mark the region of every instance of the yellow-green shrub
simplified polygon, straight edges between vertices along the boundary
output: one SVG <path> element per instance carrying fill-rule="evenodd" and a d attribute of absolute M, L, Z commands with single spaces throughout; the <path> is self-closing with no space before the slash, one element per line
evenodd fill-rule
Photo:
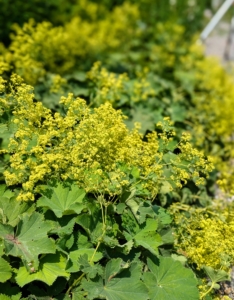
<path fill-rule="evenodd" d="M 232 162 L 234 157 L 234 141 L 233 139 L 234 125 L 233 115 L 234 111 L 234 79 L 233 75 L 227 72 L 218 59 L 205 57 L 200 56 L 201 49 L 194 44 L 194 57 L 186 57 L 183 59 L 185 72 L 188 71 L 191 77 L 190 83 L 192 87 L 192 104 L 194 108 L 188 111 L 188 116 L 192 124 L 191 129 L 196 145 L 203 148 L 206 153 L 208 153 L 214 157 L 216 166 L 220 173 L 219 185 L 229 194 L 233 194 L 234 191 Z"/>
<path fill-rule="evenodd" d="M 233 206 L 231 209 L 217 212 L 207 209 L 197 209 L 191 212 L 189 218 L 175 214 L 176 222 L 179 226 L 178 240 L 176 246 L 179 252 L 183 253 L 188 258 L 190 263 L 195 263 L 199 269 L 203 266 L 209 266 L 215 269 L 222 269 L 229 270 L 230 266 L 234 264 L 234 250 L 233 248 L 234 238 Z M 186 209 L 190 212 L 189 208 Z"/>
<path fill-rule="evenodd" d="M 115 107 L 121 107 L 122 105 L 129 104 L 132 106 L 137 102 L 140 102 L 148 99 L 148 97 L 153 96 L 157 93 L 155 91 L 152 87 L 150 82 L 146 80 L 145 74 L 147 73 L 147 69 L 142 72 L 138 72 L 134 80 L 130 79 L 127 73 L 120 74 L 116 74 L 112 72 L 108 72 L 106 68 L 101 67 L 101 62 L 96 62 L 91 69 L 87 74 L 87 79 L 89 80 L 89 84 L 93 92 L 92 92 L 89 100 L 93 105 L 98 106 L 108 101 Z"/>
<path fill-rule="evenodd" d="M 2 114 L 8 110 L 11 105 L 13 109 L 13 123 L 17 125 L 17 129 L 7 148 L 1 152 L 10 154 L 10 166 L 4 173 L 5 179 L 8 185 L 22 184 L 23 191 L 17 199 L 33 199 L 33 191 L 38 190 L 40 184 L 54 177 L 65 179 L 69 178 L 76 181 L 88 191 L 105 192 L 116 194 L 120 193 L 123 188 L 129 186 L 131 181 L 130 172 L 134 172 L 137 182 L 151 193 L 150 198 L 155 198 L 166 181 L 170 191 L 181 186 L 181 182 L 192 180 L 199 185 L 205 183 L 200 174 L 208 175 L 212 168 L 212 164 L 204 158 L 203 154 L 191 146 L 188 134 L 182 135 L 180 143 L 173 146 L 173 137 L 175 133 L 168 119 L 159 125 L 165 130 L 157 136 L 156 131 L 148 134 L 145 141 L 138 130 L 139 124 L 130 132 L 123 121 L 125 118 L 120 111 L 114 110 L 108 102 L 91 111 L 83 99 L 75 99 L 71 93 L 66 97 L 62 97 L 60 102 L 63 106 L 63 113 L 55 113 L 44 107 L 42 103 L 33 101 L 34 97 L 32 87 L 23 83 L 21 78 L 15 75 L 11 80 L 9 92 L 3 79 L 1 83 L 1 91 L 2 95 L 0 99 Z M 177 156 L 171 152 L 176 147 L 181 150 Z"/>
<path fill-rule="evenodd" d="M 75 17 L 63 26 L 53 27 L 51 23 L 47 22 L 43 22 L 38 24 L 31 20 L 22 27 L 15 25 L 15 34 L 12 38 L 12 42 L 7 52 L 3 52 L 3 60 L 7 63 L 12 66 L 16 73 L 20 75 L 30 84 L 34 84 L 49 71 L 60 75 L 72 71 L 76 67 L 82 69 L 90 65 L 100 55 L 106 51 L 111 51 L 119 49 L 126 49 L 126 43 L 132 36 L 137 34 L 137 27 L 136 23 L 140 14 L 136 6 L 126 3 L 120 7 L 116 7 L 114 11 L 109 13 L 106 18 L 100 20 L 88 21 L 83 20 L 80 16 Z"/>
<path fill-rule="evenodd" d="M 217 59 L 205 57 L 203 53 L 203 47 L 194 42 L 188 48 L 184 56 L 176 54 L 176 45 L 165 44 L 156 46 L 151 49 L 156 51 L 154 64 L 153 59 L 150 55 L 152 64 L 146 64 L 144 71 L 136 72 L 134 80 L 129 80 L 128 74 L 115 75 L 112 73 L 108 73 L 106 69 L 100 69 L 95 65 L 88 74 L 88 78 L 94 83 L 95 89 L 92 99 L 97 105 L 111 99 L 113 105 L 119 107 L 123 106 L 126 112 L 125 104 L 128 103 L 132 109 L 129 114 L 136 112 L 139 122 L 142 108 L 137 104 L 144 103 L 145 108 L 148 104 L 148 114 L 157 114 L 160 109 L 163 115 L 174 116 L 173 106 L 175 103 L 183 109 L 187 109 L 186 117 L 182 126 L 191 132 L 193 139 L 193 143 L 198 147 L 204 150 L 206 154 L 211 155 L 214 159 L 217 170 L 220 172 L 218 184 L 229 194 L 234 194 L 234 173 L 232 168 L 234 155 L 234 142 L 233 138 L 234 126 L 234 79 L 233 75 L 227 72 Z M 165 89 L 162 82 L 160 89 L 155 85 L 156 79 L 155 73 L 158 67 L 162 73 L 162 77 L 168 77 L 164 73 L 167 67 L 174 68 L 173 78 L 174 82 L 170 85 L 165 82 Z M 156 63 L 156 58 L 162 64 L 162 68 Z M 164 96 L 162 92 L 163 88 L 168 95 Z M 177 38 L 181 37 L 182 32 L 178 32 Z M 168 52 L 165 49 L 165 45 L 169 45 Z M 163 97 L 167 100 L 164 105 Z M 140 89 L 134 89 L 137 85 Z M 142 114 L 147 112 L 143 109 Z M 145 119 L 144 114 L 141 119 Z M 171 90 L 168 94 L 167 90 Z"/>

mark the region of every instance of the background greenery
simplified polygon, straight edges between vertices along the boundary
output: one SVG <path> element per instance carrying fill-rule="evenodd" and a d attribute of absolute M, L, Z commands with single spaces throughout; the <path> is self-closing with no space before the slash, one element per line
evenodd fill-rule
<path fill-rule="evenodd" d="M 1 145 L 0 232 L 1 244 L 0 291 L 2 299 L 69 299 L 69 295 L 74 299 L 125 299 L 130 290 L 136 299 L 168 299 L 168 294 L 177 299 L 221 299 L 222 283 L 227 280 L 234 260 L 233 242 L 233 205 L 225 201 L 214 200 L 218 188 L 223 188 L 226 198 L 234 193 L 233 176 L 234 89 L 232 73 L 227 73 L 218 60 L 205 57 L 203 48 L 197 43 L 197 33 L 204 25 L 204 10 L 211 5 L 208 1 L 91 1 L 86 0 L 74 1 L 0 1 L 2 11 L 1 15 L 0 80 Z M 169 276 L 178 279 L 175 290 L 169 283 Z"/>

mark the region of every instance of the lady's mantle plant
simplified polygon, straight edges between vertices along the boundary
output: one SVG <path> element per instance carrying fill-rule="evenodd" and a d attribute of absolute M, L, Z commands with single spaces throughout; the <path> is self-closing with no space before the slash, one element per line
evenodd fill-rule
<path fill-rule="evenodd" d="M 185 183 L 189 180 L 193 180 L 198 185 L 205 181 L 199 174 L 208 175 L 212 168 L 212 164 L 206 159 L 202 153 L 193 148 L 189 142 L 189 134 L 183 134 L 179 144 L 173 139 L 175 132 L 170 121 L 166 119 L 157 125 L 163 130 L 160 134 L 153 132 L 143 137 L 138 131 L 139 124 L 135 124 L 135 128 L 130 132 L 122 120 L 126 119 L 121 112 L 113 109 L 110 104 L 106 103 L 93 110 L 89 109 L 84 100 L 78 98 L 74 99 L 72 94 L 61 98 L 62 110 L 55 113 L 44 107 L 42 103 L 33 101 L 34 96 L 31 87 L 23 83 L 17 76 L 13 76 L 9 87 L 12 92 L 8 93 L 3 84 L 1 101 L 3 114 L 11 105 L 13 117 L 11 122 L 17 125 L 14 135 L 11 139 L 7 149 L 2 152 L 10 154 L 9 168 L 3 173 L 8 185 L 17 185 L 22 184 L 22 190 L 18 196 L 17 200 L 33 200 L 35 192 L 40 191 L 40 185 L 47 183 L 49 179 L 73 180 L 87 192 L 108 194 L 112 196 L 119 195 L 125 190 L 136 188 L 146 194 L 148 199 L 154 199 L 166 185 L 169 191 L 182 186 L 181 182 Z M 177 155 L 172 152 L 176 149 L 178 153 Z"/>
<path fill-rule="evenodd" d="M 160 133 L 152 132 L 143 137 L 139 132 L 137 123 L 132 131 L 128 130 L 123 121 L 125 117 L 106 103 L 92 111 L 81 98 L 75 99 L 72 94 L 61 98 L 61 112 L 53 112 L 34 100 L 33 88 L 25 84 L 15 74 L 8 83 L 1 79 L 1 108 L 2 120 L 10 119 L 9 123 L 2 124 L 2 128 L 12 132 L 8 147 L 1 151 L 7 161 L 9 156 L 8 165 L 4 174 L 7 185 L 11 186 L 11 190 L 2 184 L 0 191 L 0 283 L 0 293 L 7 299 L 40 299 L 44 297 L 53 297 L 57 299 L 95 299 L 126 299 L 130 293 L 136 299 L 157 299 L 168 300 L 168 295 L 176 300 L 199 299 L 197 281 L 193 272 L 182 265 L 177 256 L 171 257 L 174 242 L 171 226 L 171 219 L 166 210 L 156 204 L 159 195 L 164 195 L 172 191 L 177 191 L 184 183 L 193 181 L 199 185 L 203 183 L 204 178 L 212 169 L 212 164 L 198 151 L 191 146 L 188 134 L 184 134 L 179 143 L 174 139 L 175 134 L 171 122 L 167 119 L 158 125 Z M 34 202 L 18 200 L 36 200 Z"/>

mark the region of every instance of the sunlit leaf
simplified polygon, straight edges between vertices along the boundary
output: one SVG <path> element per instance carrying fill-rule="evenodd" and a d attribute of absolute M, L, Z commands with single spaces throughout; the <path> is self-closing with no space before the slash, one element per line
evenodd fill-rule
<path fill-rule="evenodd" d="M 12 275 L 11 268 L 10 264 L 5 260 L 1 257 L 0 258 L 0 282 L 3 283 L 7 281 L 7 280 L 11 278 Z"/>
<path fill-rule="evenodd" d="M 58 276 L 69 278 L 69 273 L 65 271 L 66 263 L 66 258 L 59 254 L 49 254 L 44 257 L 40 260 L 40 264 L 38 270 L 35 272 L 29 272 L 26 267 L 23 266 L 19 268 L 16 278 L 15 278 L 18 285 L 22 287 L 27 284 L 36 280 L 42 281 L 43 282 L 51 286 Z"/>
<path fill-rule="evenodd" d="M 22 218 L 18 224 L 16 232 L 14 228 L 10 225 L 0 224 L 0 236 L 4 241 L 6 254 L 22 258 L 28 264 L 33 268 L 37 269 L 38 263 L 38 255 L 48 253 L 55 253 L 55 244 L 52 239 L 48 238 L 47 233 L 51 228 L 50 224 L 46 222 L 41 214 L 35 212 L 31 215 L 23 214 Z"/>
<path fill-rule="evenodd" d="M 226 272 L 223 270 L 216 270 L 211 267 L 207 266 L 203 266 L 204 270 L 211 280 L 212 282 L 216 283 L 218 282 L 230 280 L 230 275 Z"/>
<path fill-rule="evenodd" d="M 15 197 L 13 197 L 14 193 L 9 190 L 5 190 L 2 197 L 0 197 L 0 219 L 2 219 L 2 222 L 8 224 L 12 226 L 16 226 L 20 219 L 20 215 L 27 211 L 27 213 L 31 213 L 35 210 L 35 206 L 31 203 L 27 202 L 20 202 L 15 199 Z"/>
<path fill-rule="evenodd" d="M 94 248 L 86 249 L 88 248 L 82 248 L 77 250 L 69 252 L 69 260 L 68 262 L 66 271 L 71 272 L 76 272 L 80 270 L 80 266 L 79 259 L 82 255 L 87 254 L 89 261 L 92 257 L 93 258 L 92 261 L 95 262 L 99 261 L 103 256 L 103 255 L 101 252 L 97 251 L 96 253 Z"/>
<path fill-rule="evenodd" d="M 75 184 L 71 185 L 71 188 L 65 186 L 61 183 L 58 182 L 55 187 L 49 187 L 43 191 L 43 196 L 38 200 L 37 205 L 39 207 L 46 207 L 52 210 L 59 219 L 65 214 L 80 214 L 82 210 L 86 207 L 83 201 L 85 194 L 85 190 L 81 189 Z"/>
<path fill-rule="evenodd" d="M 111 259 L 107 264 L 104 273 L 104 283 L 102 277 L 95 278 L 94 280 L 88 281 L 84 281 L 82 285 L 83 289 L 88 292 L 88 299 L 94 299 L 100 297 L 109 300 L 127 300 L 132 299 L 137 300 L 148 299 L 148 295 L 147 290 L 144 284 L 140 279 L 140 274 L 138 268 L 132 270 L 132 275 L 130 271 L 129 273 L 133 276 L 126 276 L 125 269 L 121 268 L 121 259 Z M 136 276 L 134 276 L 133 272 L 136 272 Z M 122 275 L 121 270 L 124 270 Z"/>
<path fill-rule="evenodd" d="M 187 269 L 178 261 L 176 261 L 169 257 L 161 257 L 158 264 L 154 263 L 152 260 L 148 259 L 148 266 L 151 272 L 146 272 L 143 277 L 146 285 L 149 291 L 149 296 L 150 300 L 169 300 L 199 300 L 199 295 L 197 287 L 197 281 L 194 274 L 191 270 Z"/>
<path fill-rule="evenodd" d="M 124 225 L 126 229 L 123 233 L 128 242 L 132 240 L 134 241 L 135 246 L 141 246 L 149 250 L 152 254 L 157 255 L 158 255 L 158 247 L 162 244 L 162 240 L 160 236 L 156 231 L 158 226 L 158 221 L 155 219 L 147 218 L 145 223 L 138 225 L 137 221 L 134 218 L 134 217 L 129 214 L 125 216 L 125 223 L 123 223 L 123 227 Z"/>

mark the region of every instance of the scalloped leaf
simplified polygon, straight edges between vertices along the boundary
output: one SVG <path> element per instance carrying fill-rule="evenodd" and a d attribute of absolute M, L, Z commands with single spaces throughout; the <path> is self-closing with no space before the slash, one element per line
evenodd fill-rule
<path fill-rule="evenodd" d="M 93 262 L 96 262 L 103 258 L 103 254 L 100 252 L 95 252 L 95 249 L 93 248 L 88 248 L 90 249 L 84 248 L 82 248 L 77 250 L 69 252 L 69 260 L 68 262 L 66 271 L 71 272 L 77 272 L 80 270 L 80 266 L 79 259 L 82 255 L 87 254 L 89 261 L 93 257 Z M 94 257 L 92 256 L 94 255 Z"/>
<path fill-rule="evenodd" d="M 8 128 L 6 124 L 0 124 L 0 134 L 4 134 L 4 133 L 8 132 Z"/>
<path fill-rule="evenodd" d="M 26 267 L 23 266 L 19 268 L 16 278 L 15 278 L 18 285 L 21 287 L 33 281 L 38 280 L 43 282 L 51 286 L 54 282 L 59 276 L 69 278 L 70 274 L 69 273 L 65 271 L 66 263 L 66 258 L 60 254 L 56 253 L 58 254 L 51 254 L 47 255 L 40 260 L 40 265 L 38 271 L 37 271 L 33 273 L 29 273 Z"/>
<path fill-rule="evenodd" d="M 211 280 L 211 281 L 215 283 L 223 281 L 230 281 L 230 275 L 226 272 L 223 270 L 216 270 L 211 267 L 207 266 L 204 266 L 203 268 L 204 270 Z"/>
<path fill-rule="evenodd" d="M 45 221 L 42 215 L 36 212 L 31 215 L 24 214 L 17 227 L 16 233 L 12 226 L 8 225 L 0 224 L 0 237 L 4 239 L 5 249 L 6 254 L 22 258 L 32 268 L 37 269 L 38 265 L 38 255 L 48 253 L 55 253 L 56 249 L 55 243 L 52 239 L 48 238 L 47 233 L 51 228 L 50 223 Z"/>
<path fill-rule="evenodd" d="M 146 220 L 143 224 L 139 225 L 138 224 L 134 217 L 130 214 L 127 215 L 130 217 L 125 220 L 127 221 L 125 224 L 127 231 L 122 232 L 129 243 L 132 239 L 134 242 L 135 246 L 141 246 L 148 250 L 153 254 L 157 256 L 158 254 L 158 247 L 163 244 L 161 236 L 156 232 L 158 225 L 158 221 L 154 219 L 148 218 Z"/>
<path fill-rule="evenodd" d="M 1 184 L 0 187 L 0 197 L 5 197 L 9 199 L 14 196 L 14 191 L 13 193 L 10 189 L 9 190 L 5 184 Z"/>
<path fill-rule="evenodd" d="M 90 281 L 84 281 L 82 284 L 83 289 L 88 292 L 87 298 L 90 299 L 103 298 L 109 300 L 127 300 L 131 299 L 138 300 L 147 300 L 148 296 L 147 289 L 144 283 L 140 280 L 141 274 L 141 270 L 138 268 L 132 268 L 134 269 L 129 268 L 129 273 L 126 277 L 126 269 L 124 265 L 122 268 L 122 260 L 118 258 L 109 261 L 106 266 L 104 273 L 104 282 L 101 276 Z M 131 274 L 131 277 L 128 276 Z"/>
<path fill-rule="evenodd" d="M 148 266 L 151 272 L 144 273 L 144 281 L 149 291 L 149 295 L 151 300 L 169 300 L 199 300 L 199 293 L 197 287 L 197 280 L 194 274 L 191 270 L 184 267 L 179 261 L 175 261 L 169 257 L 161 257 L 158 265 L 149 259 L 147 260 Z"/>
<path fill-rule="evenodd" d="M 82 210 L 86 207 L 83 202 L 86 192 L 82 189 L 80 189 L 76 184 L 72 184 L 70 188 L 65 186 L 61 183 L 57 182 L 56 186 L 46 188 L 43 192 L 43 196 L 37 201 L 37 207 L 44 207 L 48 208 L 53 211 L 56 216 L 60 219 L 63 215 L 70 214 L 80 214 Z"/>
<path fill-rule="evenodd" d="M 1 257 L 0 258 L 0 282 L 3 283 L 7 281 L 7 280 L 11 278 L 12 275 L 11 268 L 10 264 L 5 260 Z"/>
<path fill-rule="evenodd" d="M 3 300 L 11 300 L 11 298 L 10 297 L 6 295 L 0 294 L 0 299 Z"/>
<path fill-rule="evenodd" d="M 18 223 L 20 219 L 20 215 L 27 211 L 27 213 L 31 213 L 35 210 L 35 206 L 28 202 L 20 202 L 15 199 L 14 194 L 14 193 L 9 190 L 4 190 L 4 193 L 2 190 L 0 193 L 3 192 L 3 196 L 0 199 L 0 218 L 2 221 L 2 223 L 6 224 L 6 223 L 12 226 L 16 226 Z"/>

